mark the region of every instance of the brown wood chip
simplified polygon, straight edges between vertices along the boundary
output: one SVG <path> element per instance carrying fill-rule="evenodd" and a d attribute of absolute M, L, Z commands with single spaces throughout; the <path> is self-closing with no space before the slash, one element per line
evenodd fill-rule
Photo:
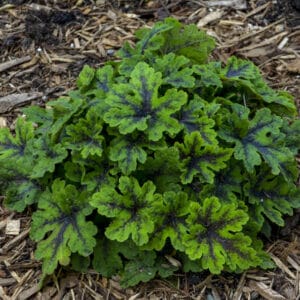
<path fill-rule="evenodd" d="M 289 300 L 272 289 L 266 285 L 264 283 L 251 280 L 249 283 L 249 287 L 254 291 L 255 291 L 261 295 L 263 297 L 268 300 Z"/>
<path fill-rule="evenodd" d="M 9 111 L 18 106 L 24 105 L 29 103 L 31 101 L 38 98 L 43 96 L 43 93 L 39 92 L 34 92 L 36 93 L 31 93 L 11 94 L 0 98 L 0 113 L 4 113 Z"/>
<path fill-rule="evenodd" d="M 31 58 L 32 57 L 28 55 L 28 56 L 23 57 L 8 61 L 0 64 L 0 73 L 9 69 L 13 67 L 21 64 L 30 60 Z"/>

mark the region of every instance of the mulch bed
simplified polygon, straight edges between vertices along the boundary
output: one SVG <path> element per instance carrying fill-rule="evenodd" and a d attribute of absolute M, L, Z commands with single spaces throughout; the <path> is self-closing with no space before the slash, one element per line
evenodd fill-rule
<path fill-rule="evenodd" d="M 214 58 L 225 62 L 229 56 L 234 55 L 252 60 L 260 67 L 266 79 L 273 88 L 284 89 L 294 94 L 296 103 L 300 104 L 300 13 L 298 0 L 285 1 L 259 0 L 224 0 L 190 1 L 174 0 L 142 1 L 68 0 L 64 1 L 48 0 L 27 1 L 17 0 L 0 0 L 0 126 L 14 127 L 15 118 L 21 114 L 20 107 L 33 104 L 43 105 L 47 100 L 56 98 L 75 88 L 77 75 L 85 64 L 98 67 L 112 57 L 125 40 L 134 42 L 134 30 L 144 26 L 150 26 L 157 20 L 172 16 L 186 23 L 194 23 L 217 39 L 217 48 L 213 54 Z M 271 300 L 292 299 L 300 299 L 300 236 L 299 213 L 287 220 L 287 225 L 282 229 L 275 230 L 271 240 L 267 242 L 267 248 L 278 268 L 269 271 L 251 270 L 239 275 L 227 274 L 212 277 L 209 273 L 197 274 L 186 274 L 178 273 L 171 281 L 155 280 L 132 289 L 123 290 L 119 285 L 117 277 L 109 280 L 100 276 L 91 270 L 84 274 L 79 274 L 62 268 L 49 278 L 41 291 L 38 284 L 41 274 L 41 264 L 33 259 L 35 245 L 29 238 L 30 219 L 31 211 L 20 214 L 7 211 L 3 206 L 0 197 L 0 299 L 6 299 L 159 299 L 215 299 L 267 299 Z"/>

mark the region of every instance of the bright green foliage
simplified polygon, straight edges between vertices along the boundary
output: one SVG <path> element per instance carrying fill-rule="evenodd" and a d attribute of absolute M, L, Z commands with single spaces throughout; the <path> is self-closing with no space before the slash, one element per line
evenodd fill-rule
<path fill-rule="evenodd" d="M 150 67 L 145 63 L 142 62 L 137 64 L 131 74 L 131 78 L 129 83 L 122 83 L 114 85 L 113 88 L 106 101 L 110 108 L 104 116 L 104 120 L 112 127 L 117 126 L 121 134 L 126 134 L 131 133 L 135 130 L 144 131 L 148 134 L 149 140 L 154 141 L 161 139 L 164 131 L 170 134 L 175 134 L 179 132 L 181 127 L 177 120 L 171 115 L 180 109 L 182 105 L 186 103 L 186 93 L 182 91 L 177 91 L 174 89 L 168 89 L 166 93 L 161 97 L 158 96 L 158 90 L 162 82 L 161 73 L 155 73 L 154 69 Z"/>
<path fill-rule="evenodd" d="M 67 154 L 67 150 L 60 144 L 55 144 L 51 143 L 49 139 L 41 137 L 35 139 L 32 143 L 28 143 L 28 147 L 26 147 L 29 151 L 28 157 L 31 153 L 34 154 L 35 162 L 32 167 L 31 171 L 31 178 L 40 178 L 44 176 L 48 172 L 53 173 L 57 164 L 62 162 L 66 158 Z"/>
<path fill-rule="evenodd" d="M 185 25 L 172 18 L 167 18 L 151 27 L 137 30 L 135 47 L 126 42 L 118 53 L 119 59 L 96 69 L 86 65 L 78 76 L 77 89 L 65 96 L 49 102 L 45 108 L 34 106 L 23 109 L 25 117 L 17 118 L 14 129 L 0 128 L 0 188 L 7 208 L 20 212 L 29 207 L 33 212 L 31 236 L 37 243 L 36 258 L 43 261 L 43 275 L 52 274 L 58 266 L 69 265 L 76 270 L 85 271 L 91 266 L 104 277 L 119 275 L 122 286 L 130 286 L 153 279 L 157 276 L 164 278 L 171 276 L 176 271 L 196 272 L 209 271 L 214 274 L 222 272 L 241 272 L 251 267 L 269 268 L 273 266 L 264 248 L 262 235 L 270 236 L 275 226 L 283 226 L 285 215 L 292 215 L 295 208 L 300 208 L 300 191 L 297 184 L 299 175 L 296 159 L 300 146 L 300 123 L 292 96 L 285 92 L 271 89 L 253 63 L 236 57 L 229 58 L 226 64 L 208 59 L 215 42 L 193 24 Z"/>
<path fill-rule="evenodd" d="M 207 64 L 201 65 L 194 65 L 193 67 L 193 71 L 195 74 L 200 76 L 200 80 L 197 83 L 197 85 L 207 87 L 222 88 L 223 84 L 219 74 L 221 70 L 221 64 L 218 62 L 212 62 Z"/>
<path fill-rule="evenodd" d="M 93 237 L 98 230 L 92 222 L 86 220 L 86 216 L 91 214 L 92 209 L 88 201 L 87 193 L 83 192 L 79 193 L 73 185 L 66 185 L 64 181 L 57 179 L 53 182 L 51 190 L 46 190 L 41 196 L 39 200 L 38 211 L 34 213 L 33 218 L 31 236 L 35 241 L 39 241 L 36 253 L 37 259 L 43 259 L 43 272 L 50 275 L 54 271 L 58 263 L 62 265 L 68 265 L 70 261 L 70 256 L 72 252 L 77 253 L 83 256 L 87 256 L 91 254 L 96 243 L 96 241 Z"/>
<path fill-rule="evenodd" d="M 137 167 L 137 162 L 145 163 L 147 156 L 147 152 L 143 149 L 143 145 L 145 148 L 145 142 L 141 139 L 136 138 L 128 139 L 119 136 L 112 141 L 110 145 L 110 150 L 109 157 L 112 161 L 116 161 L 123 174 L 128 175 L 133 171 L 135 171 Z"/>
<path fill-rule="evenodd" d="M 159 250 L 161 250 L 165 244 L 167 238 L 169 238 L 174 248 L 174 249 L 184 251 L 183 239 L 187 234 L 188 228 L 185 223 L 186 216 L 190 213 L 189 207 L 189 203 L 188 198 L 186 193 L 181 192 L 177 193 L 172 191 L 164 193 L 163 198 L 163 202 L 158 202 L 154 205 L 157 212 L 160 216 L 159 221 L 157 224 L 157 228 L 153 234 L 150 240 L 145 248 Z"/>
<path fill-rule="evenodd" d="M 284 224 L 283 215 L 285 214 L 292 215 L 294 209 L 300 207 L 299 199 L 300 193 L 295 184 L 290 183 L 284 180 L 283 176 L 275 176 L 271 174 L 269 169 L 266 166 L 261 168 L 260 172 L 258 174 L 254 173 L 251 177 L 248 178 L 248 182 L 245 186 L 245 194 L 250 210 L 256 216 L 255 220 L 260 220 L 257 224 L 260 228 L 266 220 L 265 218 L 273 223 L 283 226 Z M 296 173 L 295 179 L 299 176 Z"/>
<path fill-rule="evenodd" d="M 39 197 L 41 193 L 41 189 L 39 185 L 34 181 L 22 175 L 17 175 L 19 176 L 15 176 L 6 189 L 6 193 L 5 204 L 9 209 L 14 210 L 20 212 L 24 210 L 27 206 L 32 204 L 36 202 Z"/>
<path fill-rule="evenodd" d="M 179 149 L 182 159 L 182 171 L 181 180 L 183 184 L 191 183 L 196 176 L 202 178 L 200 179 L 204 182 L 212 183 L 214 178 L 214 171 L 218 171 L 226 167 L 225 162 L 230 159 L 232 152 L 230 149 L 223 149 L 216 146 L 206 146 L 202 138 L 200 133 L 196 131 L 191 133 L 190 135 L 186 135 L 184 139 L 184 144 L 175 143 L 175 146 Z"/>
<path fill-rule="evenodd" d="M 235 203 L 241 198 L 242 192 L 242 183 L 245 175 L 241 173 L 242 169 L 241 165 L 236 162 L 232 160 L 232 163 L 228 162 L 227 168 L 222 170 L 222 172 L 217 173 L 212 184 L 205 185 L 201 191 L 201 197 L 204 199 L 208 197 L 215 196 L 225 202 L 231 203 Z"/>
<path fill-rule="evenodd" d="M 286 162 L 291 161 L 293 156 L 289 149 L 285 147 L 283 138 L 286 136 L 280 131 L 283 121 L 279 116 L 273 116 L 268 108 L 259 109 L 252 120 L 248 121 L 249 110 L 239 106 L 239 111 L 237 108 L 228 118 L 228 125 L 219 132 L 220 136 L 227 141 L 235 143 L 234 151 L 235 158 L 239 160 L 243 160 L 245 166 L 248 172 L 252 173 L 254 171 L 254 167 L 262 163 L 262 158 L 272 168 L 272 173 L 276 175 L 283 171 L 283 166 Z M 230 126 L 237 129 L 236 131 L 228 132 L 228 127 Z"/>
<path fill-rule="evenodd" d="M 159 275 L 163 278 L 171 276 L 177 269 L 177 268 L 167 263 L 167 262 L 164 258 L 157 259 L 155 252 L 151 251 L 144 251 L 137 256 L 126 264 L 124 268 L 124 273 L 122 277 L 121 284 L 124 286 L 133 286 L 141 282 L 146 282 L 152 279 L 157 275 Z"/>
<path fill-rule="evenodd" d="M 198 97 L 196 97 L 192 100 L 182 109 L 180 119 L 180 123 L 184 125 L 184 129 L 187 133 L 191 133 L 195 131 L 200 133 L 204 143 L 211 145 L 217 145 L 216 132 L 213 128 L 216 122 L 209 115 L 216 113 L 219 108 L 219 104 L 209 103 Z"/>
<path fill-rule="evenodd" d="M 78 123 L 66 126 L 66 136 L 63 141 L 65 148 L 80 152 L 82 158 L 86 159 L 90 155 L 96 155 L 101 157 L 103 149 L 102 144 L 104 137 L 100 134 L 102 130 L 102 120 L 100 116 L 95 108 L 91 108 L 86 115 L 86 119 L 80 119 Z"/>
<path fill-rule="evenodd" d="M 127 240 L 130 235 L 135 243 L 140 246 L 148 242 L 148 235 L 154 230 L 153 213 L 153 206 L 162 197 L 158 194 L 154 194 L 155 190 L 155 186 L 152 182 L 148 181 L 141 188 L 136 178 L 121 177 L 119 181 L 119 188 L 122 194 L 117 193 L 115 190 L 109 187 L 105 187 L 98 192 L 94 194 L 91 204 L 97 208 L 100 215 L 114 218 L 111 224 L 107 228 L 105 233 L 108 238 L 114 240 L 121 242 Z"/>
<path fill-rule="evenodd" d="M 162 58 L 158 58 L 155 62 L 154 69 L 162 73 L 163 77 L 163 84 L 169 84 L 177 88 L 184 87 L 188 88 L 194 86 L 194 82 L 195 80 L 193 76 L 191 76 L 193 72 L 191 68 L 185 67 L 190 61 L 184 56 L 177 56 L 173 53 L 169 53 Z"/>
<path fill-rule="evenodd" d="M 77 82 L 77 86 L 81 89 L 88 87 L 94 78 L 95 72 L 95 70 L 87 65 L 85 65 L 82 70 L 78 78 Z"/>
<path fill-rule="evenodd" d="M 191 259 L 200 259 L 204 269 L 208 269 L 213 273 L 218 274 L 223 270 L 225 265 L 232 271 L 249 268 L 250 266 L 255 265 L 260 261 L 256 256 L 256 252 L 251 246 L 251 239 L 240 232 L 248 220 L 247 213 L 241 210 L 237 210 L 235 205 L 227 204 L 221 205 L 218 199 L 213 197 L 205 199 L 201 205 L 198 203 L 191 203 L 191 214 L 187 221 L 190 229 L 191 235 L 186 238 L 185 242 L 186 248 L 186 252 Z"/>
<path fill-rule="evenodd" d="M 283 91 L 276 92 L 269 87 L 264 80 L 260 74 L 259 70 L 252 62 L 236 58 L 237 57 L 232 57 L 228 60 L 227 65 L 221 72 L 222 76 L 221 77 L 226 85 L 229 83 L 233 83 L 242 94 L 249 96 L 247 97 L 240 100 L 240 103 L 246 101 L 246 105 L 253 106 L 252 100 L 253 102 L 254 98 L 258 103 L 266 102 L 262 104 L 266 105 L 277 113 L 281 116 L 283 113 L 291 116 L 295 116 L 297 112 L 293 99 L 289 94 Z"/>

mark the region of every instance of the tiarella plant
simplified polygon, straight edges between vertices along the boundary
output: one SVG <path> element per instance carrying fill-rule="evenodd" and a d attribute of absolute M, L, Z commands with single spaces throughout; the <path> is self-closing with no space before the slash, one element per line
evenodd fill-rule
<path fill-rule="evenodd" d="M 284 214 L 293 215 L 293 209 L 300 207 L 299 189 L 296 184 L 298 173 L 295 157 L 300 146 L 300 124 L 293 98 L 286 92 L 272 90 L 264 81 L 257 67 L 251 62 L 234 57 L 229 58 L 225 67 L 219 61 L 209 61 L 208 57 L 214 47 L 214 41 L 194 25 L 183 25 L 174 19 L 169 18 L 148 28 L 136 32 L 137 42 L 134 48 L 126 43 L 118 53 L 120 59 L 95 70 L 88 66 L 84 67 L 77 81 L 78 89 L 61 98 L 47 103 L 46 109 L 35 106 L 24 109 L 25 116 L 18 119 L 13 133 L 4 128 L 0 133 L 0 155 L 2 190 L 7 208 L 20 212 L 30 205 L 34 211 L 32 219 L 31 238 L 37 242 L 36 258 L 42 260 L 44 275 L 53 273 L 59 264 L 81 270 L 92 267 L 106 278 L 119 273 L 123 286 L 129 286 L 158 276 L 169 277 L 181 267 L 185 271 L 208 271 L 218 275 L 221 271 L 240 272 L 254 266 L 270 267 L 272 263 L 263 249 L 262 236 L 271 234 L 272 225 L 284 226 Z"/>

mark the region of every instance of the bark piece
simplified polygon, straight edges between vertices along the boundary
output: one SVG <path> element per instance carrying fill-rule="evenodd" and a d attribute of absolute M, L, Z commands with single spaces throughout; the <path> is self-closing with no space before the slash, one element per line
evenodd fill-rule
<path fill-rule="evenodd" d="M 16 106 L 20 106 L 28 103 L 31 101 L 40 97 L 42 97 L 43 94 L 39 92 L 34 92 L 36 93 L 29 93 L 11 94 L 0 98 L 0 113 L 4 113 L 9 111 L 16 107 Z"/>

